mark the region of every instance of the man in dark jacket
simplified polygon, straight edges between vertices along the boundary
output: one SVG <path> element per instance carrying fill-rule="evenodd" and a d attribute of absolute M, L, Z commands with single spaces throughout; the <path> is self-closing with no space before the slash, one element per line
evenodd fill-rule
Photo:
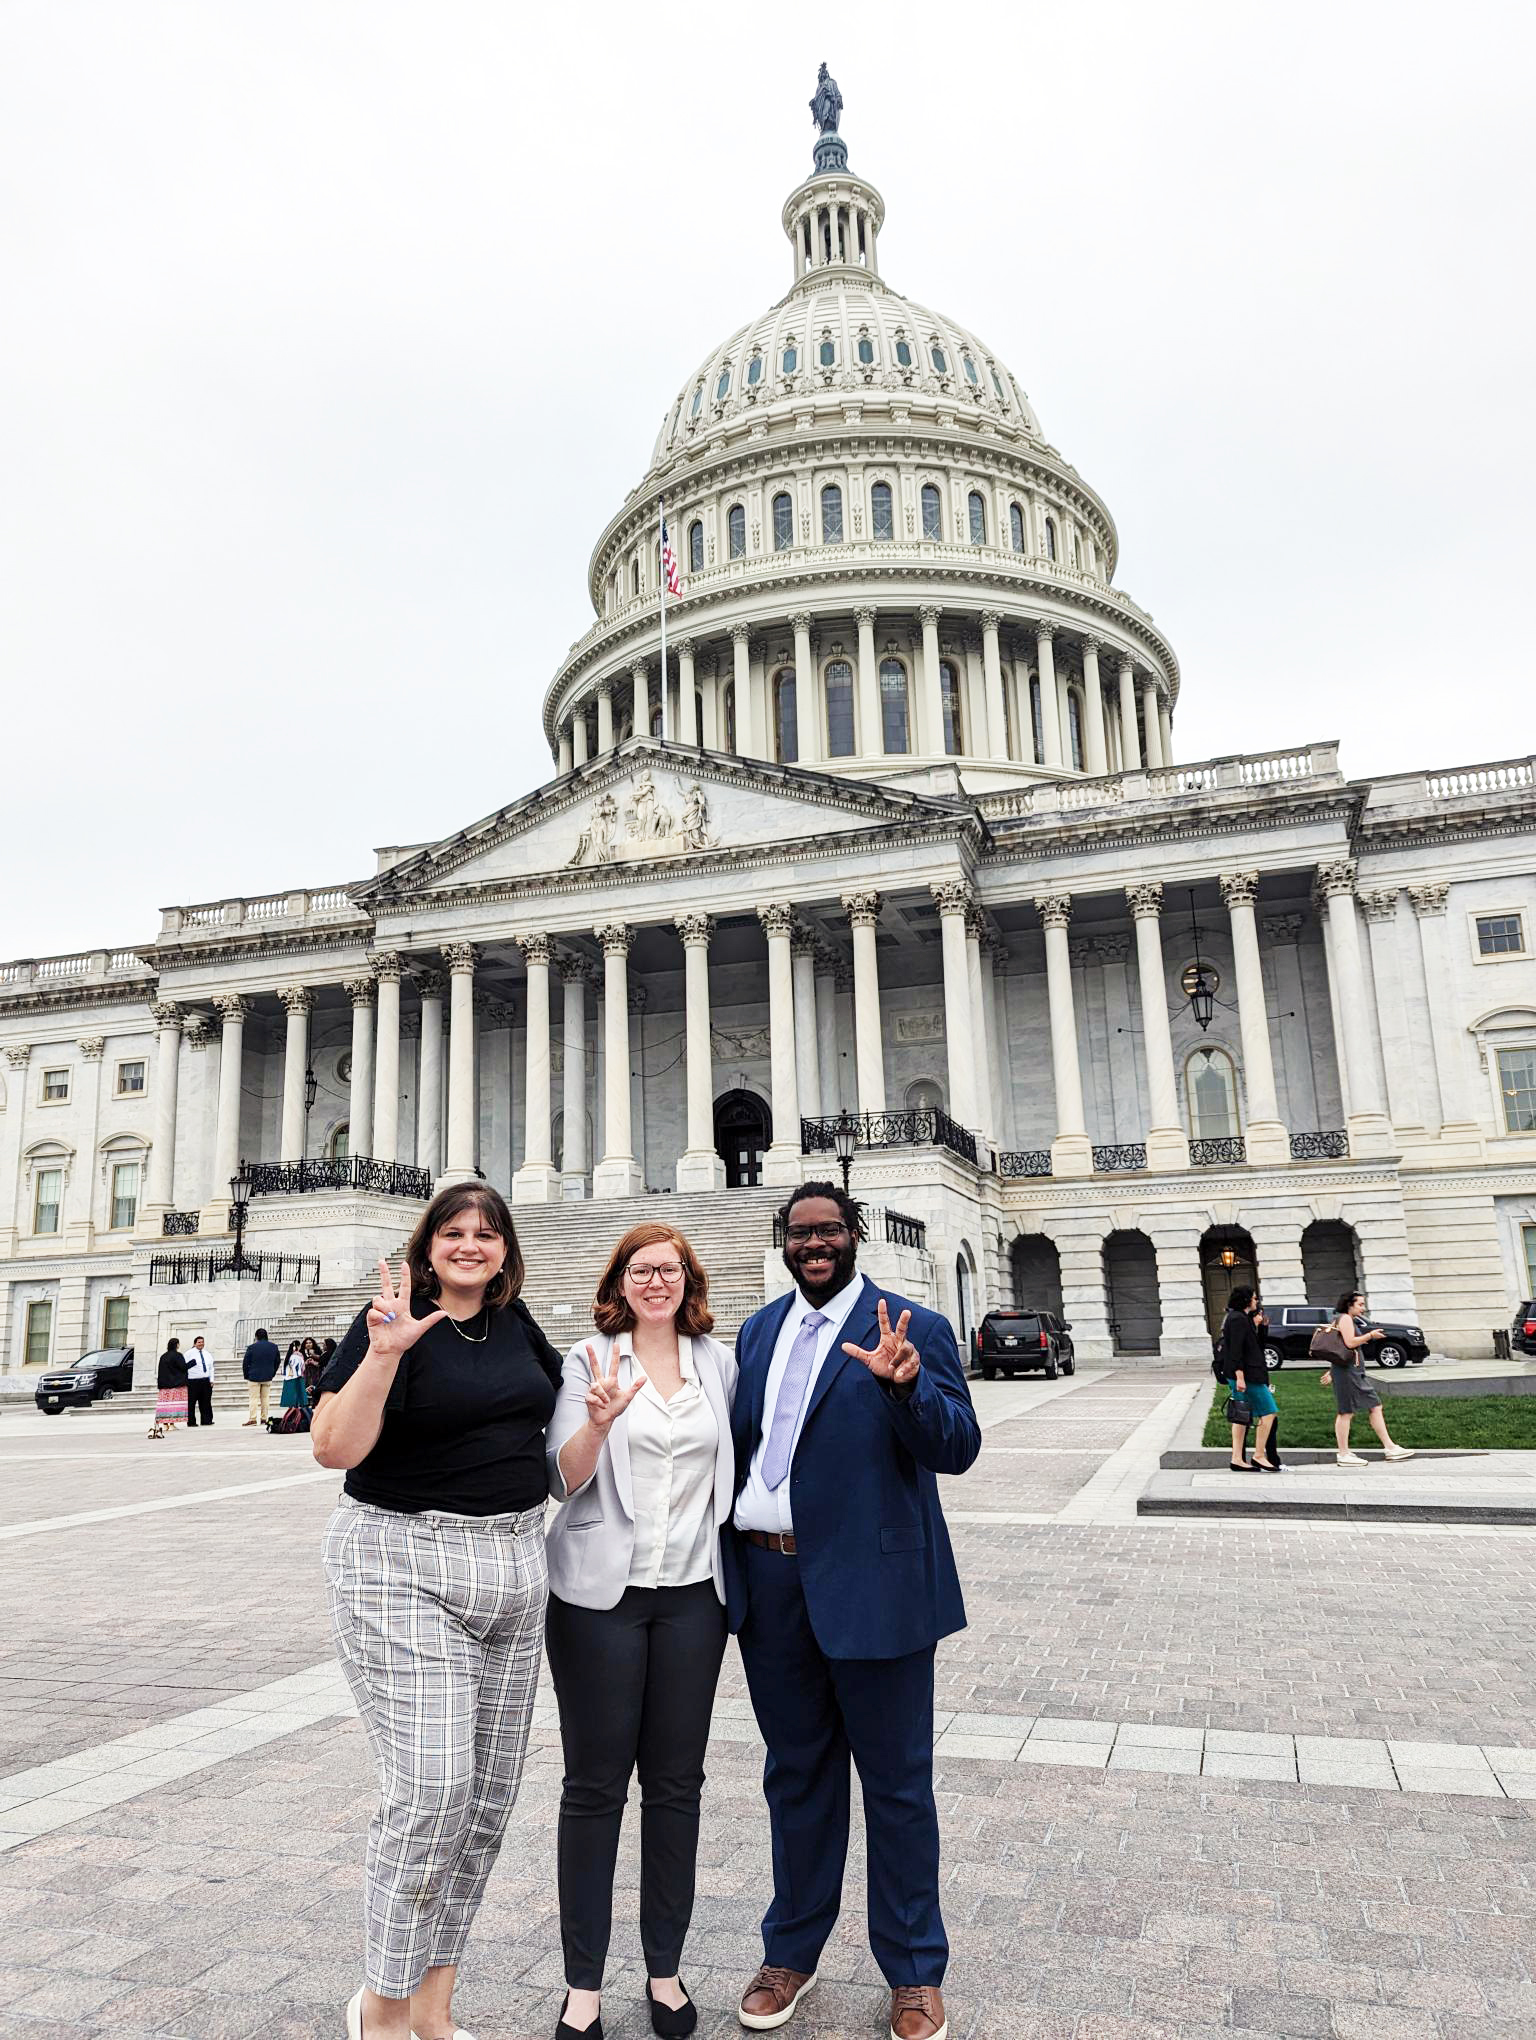
<path fill-rule="evenodd" d="M 258 1328 L 255 1339 L 245 1350 L 242 1366 L 243 1375 L 248 1384 L 249 1406 L 245 1427 L 268 1423 L 270 1386 L 280 1369 L 281 1357 L 278 1347 L 269 1337 L 265 1328 Z"/>

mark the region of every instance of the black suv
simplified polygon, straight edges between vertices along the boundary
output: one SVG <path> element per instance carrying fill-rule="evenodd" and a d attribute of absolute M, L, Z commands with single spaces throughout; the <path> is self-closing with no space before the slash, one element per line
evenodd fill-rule
<path fill-rule="evenodd" d="M 1282 1367 L 1287 1360 L 1310 1362 L 1310 1341 L 1318 1328 L 1332 1321 L 1335 1312 L 1320 1306 L 1277 1306 L 1263 1305 L 1269 1324 L 1268 1331 L 1262 1335 L 1266 1358 L 1271 1369 Z M 1360 1349 L 1360 1360 L 1390 1368 L 1422 1363 L 1430 1349 L 1420 1327 L 1368 1319 L 1363 1322 L 1366 1329 L 1381 1329 L 1387 1336 Z"/>
<path fill-rule="evenodd" d="M 41 1378 L 35 1392 L 36 1406 L 48 1414 L 57 1414 L 67 1407 L 84 1407 L 132 1389 L 134 1348 L 99 1348 L 87 1353 L 68 1370 L 48 1373 Z"/>
<path fill-rule="evenodd" d="M 1075 1373 L 1075 1359 L 1070 1324 L 1047 1312 L 1016 1308 L 989 1311 L 973 1335 L 974 1361 L 984 1380 L 992 1380 L 1001 1371 L 1008 1378 L 1021 1371 L 1043 1369 L 1047 1379 Z"/>
<path fill-rule="evenodd" d="M 1518 1307 L 1512 1323 L 1510 1338 L 1512 1351 L 1536 1357 L 1536 1299 L 1526 1299 Z"/>

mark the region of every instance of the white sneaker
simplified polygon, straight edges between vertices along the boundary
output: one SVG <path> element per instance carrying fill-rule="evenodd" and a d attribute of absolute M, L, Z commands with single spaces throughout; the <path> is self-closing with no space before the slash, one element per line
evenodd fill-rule
<path fill-rule="evenodd" d="M 1337 1454 L 1337 1463 L 1340 1467 L 1355 1468 L 1362 1468 L 1370 1463 L 1351 1450 Z"/>
<path fill-rule="evenodd" d="M 1416 1456 L 1413 1449 L 1393 1445 L 1384 1449 L 1384 1458 L 1389 1461 L 1401 1461 L 1410 1459 Z"/>

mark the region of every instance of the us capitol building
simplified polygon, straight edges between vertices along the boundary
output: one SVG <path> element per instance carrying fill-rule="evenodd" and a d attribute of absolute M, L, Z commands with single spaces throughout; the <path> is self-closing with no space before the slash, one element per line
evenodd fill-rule
<path fill-rule="evenodd" d="M 380 1252 L 398 1249 L 434 1183 L 480 1173 L 516 1200 L 534 1303 L 556 1340 L 576 1336 L 609 1245 L 637 1216 L 668 1216 L 701 1244 L 728 1328 L 774 1284 L 773 1187 L 836 1171 L 839 1136 L 873 1217 L 865 1265 L 968 1327 L 997 1301 L 1063 1311 L 1082 1358 L 1206 1359 L 1212 1320 L 1233 1281 L 1258 1279 L 1270 1303 L 1322 1301 L 1359 1278 L 1377 1315 L 1420 1322 L 1438 1350 L 1477 1353 L 1536 1285 L 1536 779 L 1532 758 L 1351 780 L 1329 741 L 1188 762 L 1177 758 L 1182 672 L 1169 637 L 1117 583 L 1120 539 L 1107 505 L 1050 440 L 1012 369 L 980 336 L 884 281 L 885 202 L 847 163 L 835 84 L 822 80 L 813 173 L 783 203 L 783 294 L 724 339 L 672 392 L 647 471 L 598 536 L 588 576 L 594 614 L 544 693 L 545 783 L 437 843 L 381 849 L 372 876 L 273 895 L 185 904 L 89 953 L 0 964 L 0 1355 L 7 1370 L 131 1339 L 142 1358 L 200 1329 L 228 1356 L 255 1326 L 341 1328 Z M 657 509 L 663 495 L 681 579 L 661 660 Z"/>

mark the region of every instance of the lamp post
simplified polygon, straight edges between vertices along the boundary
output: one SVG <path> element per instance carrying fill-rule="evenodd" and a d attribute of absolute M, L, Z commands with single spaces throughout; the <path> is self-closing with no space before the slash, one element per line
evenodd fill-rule
<path fill-rule="evenodd" d="M 856 1145 L 857 1135 L 855 1125 L 846 1107 L 840 1111 L 834 1130 L 834 1143 L 836 1155 L 841 1168 L 844 1192 L 848 1194 L 850 1187 L 851 1164 Z"/>
<path fill-rule="evenodd" d="M 305 1167 L 308 1155 L 308 1128 L 310 1115 L 317 1093 L 317 1077 L 312 1065 L 306 1068 L 304 1083 L 304 1122 L 302 1148 L 299 1160 L 299 1189 L 302 1194 L 305 1187 Z"/>
<path fill-rule="evenodd" d="M 230 1180 L 231 1200 L 229 1220 L 234 1236 L 234 1245 L 232 1271 L 237 1278 L 243 1271 L 243 1241 L 249 1206 L 250 1179 L 246 1165 L 242 1159 L 239 1170 Z"/>

